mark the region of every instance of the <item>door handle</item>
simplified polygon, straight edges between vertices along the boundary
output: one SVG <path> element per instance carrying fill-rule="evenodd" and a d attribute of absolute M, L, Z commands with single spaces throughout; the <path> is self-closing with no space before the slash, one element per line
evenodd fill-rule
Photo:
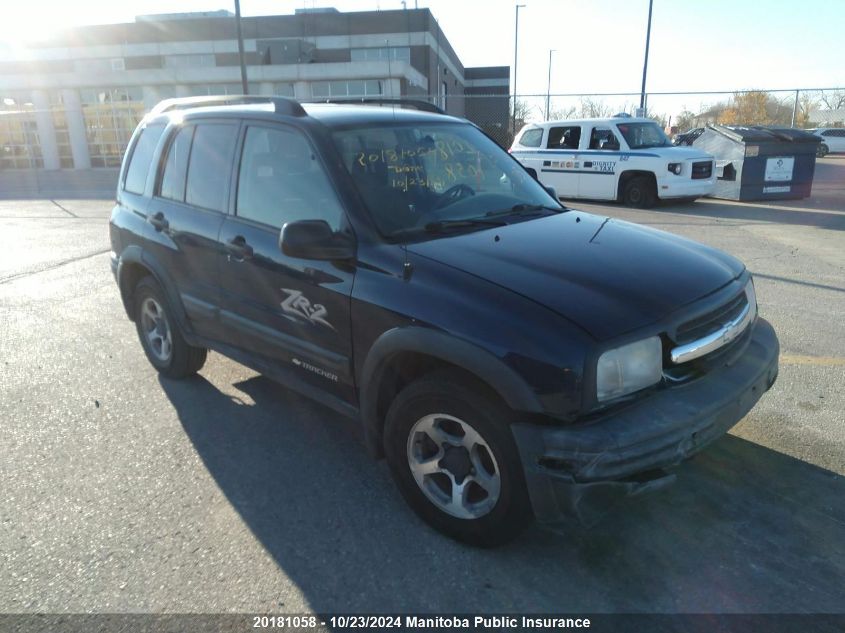
<path fill-rule="evenodd" d="M 166 229 L 169 227 L 169 223 L 162 212 L 159 212 L 154 215 L 147 218 L 148 222 L 154 227 L 156 231 L 161 231 Z"/>
<path fill-rule="evenodd" d="M 225 247 L 228 253 L 228 261 L 237 261 L 239 262 L 252 257 L 254 253 L 253 249 L 246 241 L 244 237 L 240 235 L 226 242 Z"/>

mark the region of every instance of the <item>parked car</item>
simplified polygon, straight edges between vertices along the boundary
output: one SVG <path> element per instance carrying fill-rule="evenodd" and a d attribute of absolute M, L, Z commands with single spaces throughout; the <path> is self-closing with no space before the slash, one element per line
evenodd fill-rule
<path fill-rule="evenodd" d="M 698 149 L 674 147 L 657 123 L 650 119 L 617 116 L 613 118 L 557 121 L 526 125 L 518 134 L 509 152 L 546 186 L 554 188 L 557 194 L 564 199 L 577 198 L 621 201 L 629 207 L 651 208 L 660 199 L 693 199 L 711 193 L 715 187 L 714 158 Z"/>
<path fill-rule="evenodd" d="M 695 140 L 704 132 L 705 128 L 700 127 L 698 128 L 694 128 L 682 133 L 676 134 L 673 140 L 673 144 L 677 146 L 691 146 Z"/>
<path fill-rule="evenodd" d="M 816 128 L 807 130 L 820 137 L 822 142 L 818 145 L 817 154 L 818 157 L 823 157 L 830 153 L 845 153 L 845 128 Z"/>
<path fill-rule="evenodd" d="M 420 517 L 449 536 L 475 544 L 492 545 L 512 539 L 531 519 L 554 524 L 567 514 L 585 518 L 610 501 L 668 485 L 674 477 L 661 469 L 676 465 L 725 433 L 752 408 L 777 377 L 778 342 L 772 327 L 758 315 L 752 276 L 740 261 L 710 247 L 652 229 L 565 208 L 505 152 L 470 122 L 433 112 L 356 105 L 304 104 L 285 98 L 221 97 L 164 101 L 138 125 L 124 159 L 110 223 L 111 265 L 125 309 L 151 365 L 167 378 L 183 378 L 201 370 L 209 350 L 217 351 L 362 423 L 366 445 L 374 457 L 385 456 L 402 495 Z"/>

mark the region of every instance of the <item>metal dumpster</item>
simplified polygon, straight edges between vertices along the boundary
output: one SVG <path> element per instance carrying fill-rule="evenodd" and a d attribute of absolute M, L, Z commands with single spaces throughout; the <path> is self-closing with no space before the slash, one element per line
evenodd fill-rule
<path fill-rule="evenodd" d="M 790 128 L 751 126 L 728 126 L 708 124 L 703 133 L 693 142 L 693 146 L 715 156 L 717 181 L 712 197 L 736 200 L 800 199 L 810 196 L 815 167 L 816 151 L 820 139 L 807 131 Z"/>

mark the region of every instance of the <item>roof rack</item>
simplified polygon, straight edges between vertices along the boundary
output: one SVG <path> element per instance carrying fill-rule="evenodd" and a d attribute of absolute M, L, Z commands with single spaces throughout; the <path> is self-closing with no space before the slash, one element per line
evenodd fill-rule
<path fill-rule="evenodd" d="M 313 102 L 318 103 L 346 104 L 351 105 L 391 105 L 399 107 L 415 109 L 421 111 L 446 115 L 445 111 L 439 107 L 426 101 L 411 99 L 379 98 L 360 97 L 362 98 L 319 99 Z"/>
<path fill-rule="evenodd" d="M 155 115 L 167 112 L 192 108 L 235 105 L 272 104 L 276 113 L 292 116 L 306 116 L 307 114 L 298 101 L 290 98 L 273 96 L 234 95 L 219 95 L 217 96 L 202 96 L 167 99 L 160 102 L 151 110 L 150 114 Z"/>

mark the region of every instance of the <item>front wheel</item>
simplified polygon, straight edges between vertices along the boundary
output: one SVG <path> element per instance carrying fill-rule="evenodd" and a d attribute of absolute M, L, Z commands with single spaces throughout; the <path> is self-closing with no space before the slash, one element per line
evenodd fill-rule
<path fill-rule="evenodd" d="M 387 458 L 393 477 L 406 501 L 423 520 L 450 537 L 477 546 L 495 546 L 514 539 L 530 521 L 532 514 L 520 458 L 508 424 L 507 409 L 478 391 L 458 372 L 444 371 L 434 373 L 409 385 L 396 397 L 387 414 L 384 443 Z"/>
<path fill-rule="evenodd" d="M 654 183 L 651 179 L 645 176 L 636 176 L 627 181 L 623 187 L 621 196 L 623 204 L 630 207 L 639 208 L 649 208 L 653 207 L 657 199 L 657 194 Z"/>
<path fill-rule="evenodd" d="M 818 145 L 817 150 L 817 157 L 822 158 L 826 156 L 829 152 L 829 149 L 827 145 L 823 143 L 822 143 Z"/>

